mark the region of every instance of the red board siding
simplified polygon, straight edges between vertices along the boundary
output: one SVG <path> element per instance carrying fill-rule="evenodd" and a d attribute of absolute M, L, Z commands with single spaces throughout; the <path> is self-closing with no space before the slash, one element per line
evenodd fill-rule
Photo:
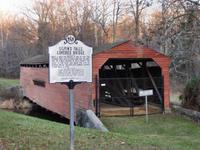
<path fill-rule="evenodd" d="M 134 46 L 131 42 L 127 42 L 125 43 L 108 50 L 98 53 L 93 56 L 93 77 L 94 79 L 97 75 L 98 77 L 99 70 L 101 67 L 108 59 L 113 58 L 151 58 L 160 66 L 162 70 L 162 74 L 164 78 L 164 109 L 168 109 L 169 108 L 170 100 L 170 95 L 169 90 L 170 92 L 169 75 L 169 69 L 170 59 L 164 55 L 153 50 L 148 48 L 138 47 Z M 93 82 L 93 89 L 92 96 L 94 100 L 96 96 L 95 90 L 96 84 L 97 83 Z"/>
<path fill-rule="evenodd" d="M 69 106 L 68 93 L 68 89 L 65 85 L 57 84 L 49 84 L 48 81 L 48 68 L 41 68 L 25 67 L 21 67 L 20 82 L 21 86 L 22 86 L 24 91 L 24 95 L 39 105 L 47 109 L 57 113 L 67 118 L 69 118 Z M 80 108 L 85 109 L 93 109 L 92 95 L 91 83 L 83 83 L 75 86 L 75 108 L 76 110 Z M 35 86 L 32 80 L 37 79 L 45 81 L 45 87 L 41 87 L 36 85 Z"/>

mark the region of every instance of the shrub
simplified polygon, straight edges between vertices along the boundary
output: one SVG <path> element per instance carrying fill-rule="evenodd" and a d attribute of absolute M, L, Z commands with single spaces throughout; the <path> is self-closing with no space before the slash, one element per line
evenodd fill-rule
<path fill-rule="evenodd" d="M 17 99 L 15 100 L 20 99 L 23 97 L 23 93 L 21 87 L 18 86 L 6 88 L 3 87 L 3 89 L 0 85 L 0 97 L 2 97 L 8 99 L 12 98 L 13 99 Z"/>
<path fill-rule="evenodd" d="M 192 109 L 199 111 L 200 111 L 200 77 L 196 77 L 196 78 L 191 79 L 193 80 L 188 81 L 185 87 L 184 92 L 181 98 L 182 98 L 182 105 L 187 108 Z"/>

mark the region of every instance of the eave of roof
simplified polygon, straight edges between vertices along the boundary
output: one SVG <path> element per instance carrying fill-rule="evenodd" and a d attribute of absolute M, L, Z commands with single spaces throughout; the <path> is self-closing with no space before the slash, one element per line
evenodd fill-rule
<path fill-rule="evenodd" d="M 93 54 L 99 53 L 106 50 L 109 50 L 115 47 L 130 41 L 131 40 L 123 40 L 109 44 L 106 44 L 102 46 L 95 48 L 94 47 Z"/>
<path fill-rule="evenodd" d="M 36 55 L 38 56 L 34 56 L 25 60 L 20 63 L 20 65 L 29 64 L 48 64 L 49 63 L 48 56 L 44 55 Z"/>

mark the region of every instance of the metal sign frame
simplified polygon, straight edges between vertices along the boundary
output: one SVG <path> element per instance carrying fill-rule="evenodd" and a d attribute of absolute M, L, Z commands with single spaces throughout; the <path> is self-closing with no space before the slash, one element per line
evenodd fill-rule
<path fill-rule="evenodd" d="M 139 96 L 149 96 L 153 95 L 153 90 L 139 90 Z"/>
<path fill-rule="evenodd" d="M 146 120 L 146 122 L 147 124 L 149 120 L 148 115 L 148 98 L 146 97 L 153 95 L 153 90 L 139 90 L 139 96 L 141 97 L 145 97 L 145 114 L 146 118 L 145 116 Z"/>

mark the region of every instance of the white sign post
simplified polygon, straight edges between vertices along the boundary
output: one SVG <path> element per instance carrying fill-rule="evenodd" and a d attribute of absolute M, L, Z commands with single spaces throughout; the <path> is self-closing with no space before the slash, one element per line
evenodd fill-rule
<path fill-rule="evenodd" d="M 92 82 L 92 47 L 89 47 L 82 42 L 78 40 L 77 41 L 73 35 L 65 36 L 65 40 L 60 41 L 60 42 L 53 46 L 49 47 L 49 79 L 50 83 L 62 83 L 67 85 L 69 89 L 70 112 L 70 150 L 74 150 L 74 93 L 73 88 L 74 90 L 75 85 L 81 82 Z"/>
<path fill-rule="evenodd" d="M 153 95 L 153 90 L 139 90 L 139 95 L 140 97 L 145 96 L 145 109 L 146 119 L 146 123 L 148 123 L 148 101 L 147 96 L 149 96 Z"/>

